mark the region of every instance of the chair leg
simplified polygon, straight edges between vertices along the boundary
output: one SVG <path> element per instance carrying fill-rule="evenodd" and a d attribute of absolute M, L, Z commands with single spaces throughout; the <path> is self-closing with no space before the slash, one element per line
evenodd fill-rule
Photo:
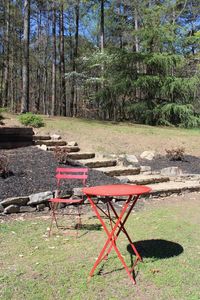
<path fill-rule="evenodd" d="M 76 237 L 78 237 L 78 231 L 81 227 L 82 225 L 82 221 L 81 217 L 82 213 L 82 204 L 79 205 L 78 203 L 77 209 L 78 221 L 76 225 L 75 224 L 76 233 Z"/>
<path fill-rule="evenodd" d="M 52 203 L 50 204 L 51 210 L 51 222 L 49 232 L 49 238 L 50 236 L 52 231 L 53 221 L 55 221 L 56 225 L 57 229 L 58 227 L 58 225 L 56 215 L 57 203 Z"/>

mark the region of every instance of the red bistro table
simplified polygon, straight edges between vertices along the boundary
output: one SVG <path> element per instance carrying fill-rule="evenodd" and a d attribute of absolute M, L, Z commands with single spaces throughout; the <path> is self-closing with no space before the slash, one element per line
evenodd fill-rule
<path fill-rule="evenodd" d="M 100 222 L 108 238 L 107 239 L 96 261 L 89 274 L 90 279 L 93 275 L 95 270 L 102 260 L 107 258 L 113 247 L 117 254 L 127 273 L 132 282 L 135 284 L 135 279 L 132 275 L 134 268 L 138 261 L 143 261 L 132 241 L 127 231 L 124 226 L 128 218 L 140 195 L 150 192 L 152 190 L 146 186 L 137 185 L 119 184 L 115 185 L 106 185 L 90 187 L 83 188 L 83 192 L 87 197 L 91 205 L 91 206 Z M 117 247 L 116 242 L 120 232 L 123 232 L 126 236 L 136 256 L 136 259 L 130 271 L 124 260 L 122 255 Z M 117 212 L 113 205 L 112 200 L 113 196 L 127 196 L 127 199 L 125 200 L 120 213 Z M 107 211 L 103 210 L 95 201 L 93 198 L 95 196 L 102 196 L 104 201 L 106 205 Z M 109 218 L 110 226 L 110 230 L 103 220 L 99 212 L 100 211 Z M 113 215 L 115 216 L 115 221 L 112 216 Z"/>

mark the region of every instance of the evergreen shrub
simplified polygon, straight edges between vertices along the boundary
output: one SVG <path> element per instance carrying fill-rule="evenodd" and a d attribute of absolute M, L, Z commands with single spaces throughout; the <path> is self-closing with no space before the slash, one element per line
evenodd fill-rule
<path fill-rule="evenodd" d="M 29 112 L 24 114 L 23 114 L 18 117 L 18 119 L 23 125 L 27 126 L 31 126 L 35 128 L 43 127 L 44 125 L 44 123 L 42 117 Z"/>
<path fill-rule="evenodd" d="M 148 102 L 143 101 L 131 105 L 129 108 L 129 112 L 135 122 L 151 125 L 172 126 L 187 128 L 196 128 L 200 126 L 200 119 L 199 115 L 195 114 L 194 108 L 192 104 L 182 104 L 172 103 L 158 104 L 154 106 L 152 105 L 150 106 Z"/>

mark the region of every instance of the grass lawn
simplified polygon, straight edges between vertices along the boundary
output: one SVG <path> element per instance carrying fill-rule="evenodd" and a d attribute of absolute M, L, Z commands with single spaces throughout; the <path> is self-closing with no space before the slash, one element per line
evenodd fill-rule
<path fill-rule="evenodd" d="M 91 151 L 107 153 L 122 153 L 139 154 L 143 151 L 148 150 L 155 150 L 159 153 L 166 154 L 165 149 L 170 149 L 180 147 L 184 147 L 187 154 L 190 154 L 200 156 L 200 150 L 199 146 L 200 136 L 200 129 L 186 129 L 163 127 L 156 127 L 136 124 L 126 123 L 112 124 L 114 123 L 99 121 L 74 118 L 58 117 L 51 117 L 43 116 L 43 117 L 46 126 L 35 131 L 40 134 L 46 133 L 50 134 L 54 133 L 61 134 L 62 138 L 68 141 L 76 140 L 83 151 Z M 15 115 L 4 113 L 4 121 L 6 125 L 19 125 Z"/>
<path fill-rule="evenodd" d="M 19 216 L 15 219 L 5 221 L 2 219 L 0 225 L 0 247 L 1 251 L 0 260 L 1 271 L 0 276 L 0 299 L 4 300 L 11 299 L 33 299 L 37 300 L 72 299 L 76 300 L 81 299 L 141 299 L 164 299 L 188 299 L 195 300 L 200 299 L 200 282 L 199 278 L 200 264 L 200 237 L 199 233 L 200 223 L 200 205 L 199 194 L 196 193 L 194 198 L 190 195 L 174 198 L 169 197 L 164 200 L 149 200 L 144 209 L 130 215 L 126 228 L 138 245 L 142 245 L 144 261 L 135 267 L 137 286 L 132 284 L 116 255 L 113 250 L 101 270 L 100 275 L 98 275 L 99 268 L 95 271 L 95 275 L 88 284 L 87 278 L 106 236 L 102 230 L 92 231 L 80 231 L 86 234 L 77 239 L 71 236 L 60 234 L 47 238 L 46 234 L 49 223 L 47 216 L 27 217 Z M 118 243 L 126 262 L 130 266 L 133 259 L 127 240 L 121 235 Z M 85 216 L 84 223 L 89 224 L 99 224 L 96 219 Z"/>

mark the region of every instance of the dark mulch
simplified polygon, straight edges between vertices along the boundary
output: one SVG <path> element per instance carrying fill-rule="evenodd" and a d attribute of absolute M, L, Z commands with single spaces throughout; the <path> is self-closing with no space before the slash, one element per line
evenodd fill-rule
<path fill-rule="evenodd" d="M 53 153 L 41 150 L 36 147 L 27 147 L 25 148 L 21 148 L 10 150 L 0 150 L 0 154 L 5 153 L 9 158 L 9 168 L 13 175 L 5 178 L 0 177 L 0 200 L 10 197 L 19 196 L 27 196 L 33 193 L 48 191 L 52 191 L 56 189 L 55 170 L 58 164 L 54 157 Z M 88 180 L 87 182 L 89 186 L 116 183 L 120 182 L 117 179 L 107 176 L 101 172 L 90 169 L 89 174 Z M 80 187 L 80 181 L 74 179 L 73 183 L 69 181 L 65 183 L 65 191 L 71 190 L 73 186 L 74 187 Z M 73 168 L 75 164 L 73 162 Z"/>
<path fill-rule="evenodd" d="M 0 155 L 4 153 L 9 157 L 9 164 L 10 176 L 4 179 L 5 178 L 0 177 L 0 200 L 10 197 L 19 196 L 26 196 L 31 194 L 50 190 L 51 191 L 56 190 L 55 170 L 58 164 L 54 157 L 53 153 L 41 150 L 36 147 L 28 147 L 24 148 L 20 148 L 11 150 L 0 150 Z M 140 165 L 148 165 L 152 167 L 152 170 L 159 170 L 165 167 L 174 166 L 178 166 L 186 173 L 200 174 L 200 158 L 187 155 L 184 161 L 171 161 L 165 157 L 157 157 L 151 161 L 144 160 L 140 160 Z M 97 185 L 119 183 L 118 179 L 107 176 L 101 172 L 90 169 L 89 172 L 88 185 L 91 186 Z M 65 191 L 71 190 L 74 187 L 80 187 L 80 181 L 69 181 L 65 183 Z M 70 164 L 74 166 L 77 163 Z"/>
<path fill-rule="evenodd" d="M 154 157 L 156 158 L 151 161 L 145 160 L 140 160 L 140 165 L 152 166 L 151 167 L 154 172 L 155 171 L 161 170 L 163 168 L 175 166 L 180 168 L 183 172 L 183 173 L 192 174 L 200 174 L 200 157 L 197 157 L 189 155 L 185 155 L 183 161 L 173 161 L 168 158 L 165 157 L 167 156 L 160 156 Z"/>

